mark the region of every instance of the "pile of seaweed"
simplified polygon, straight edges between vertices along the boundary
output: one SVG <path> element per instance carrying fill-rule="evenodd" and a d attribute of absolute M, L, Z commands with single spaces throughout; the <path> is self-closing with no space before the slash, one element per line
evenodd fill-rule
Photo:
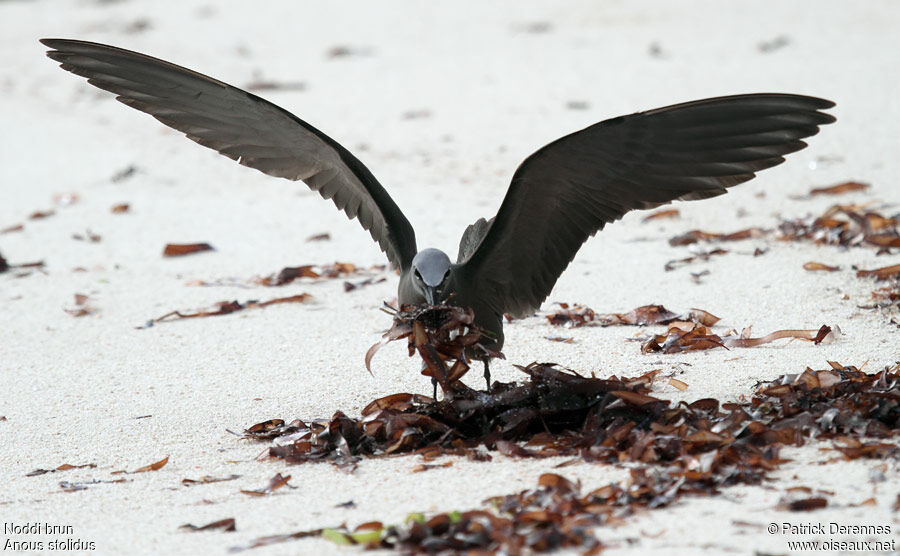
<path fill-rule="evenodd" d="M 490 393 L 471 390 L 448 378 L 465 348 L 479 342 L 464 313 L 442 308 L 441 314 L 407 313 L 397 317 L 413 350 L 436 357 L 424 358 L 445 391 L 442 401 L 415 394 L 393 394 L 370 403 L 356 419 L 337 411 L 330 419 L 289 422 L 272 420 L 252 426 L 243 434 L 249 438 L 274 442 L 267 455 L 291 463 L 330 462 L 351 473 L 362 458 L 419 453 L 426 463 L 446 454 L 488 461 L 494 452 L 517 458 L 569 457 L 568 462 L 630 463 L 630 482 L 610 485 L 582 494 L 580 485 L 556 474 L 543 475 L 537 488 L 485 501 L 485 508 L 411 518 L 406 524 L 389 526 L 373 520 L 352 530 L 345 527 L 299 532 L 256 539 L 248 548 L 319 534 L 338 542 L 419 553 L 471 550 L 513 552 L 551 550 L 566 547 L 598 552 L 603 546 L 591 528 L 628 516 L 639 508 L 665 507 L 684 495 L 710 496 L 733 484 L 758 484 L 784 461 L 779 455 L 783 446 L 798 446 L 813 438 L 830 440 L 846 459 L 900 457 L 900 448 L 890 441 L 900 426 L 900 364 L 873 374 L 831 361 L 824 370 L 807 370 L 758 384 L 748 402 L 726 404 L 710 398 L 676 404 L 650 395 L 656 371 L 634 378 L 584 376 L 552 364 L 533 364 L 519 369 L 527 376 L 523 383 L 494 383 Z M 439 466 L 425 463 L 417 472 Z"/>

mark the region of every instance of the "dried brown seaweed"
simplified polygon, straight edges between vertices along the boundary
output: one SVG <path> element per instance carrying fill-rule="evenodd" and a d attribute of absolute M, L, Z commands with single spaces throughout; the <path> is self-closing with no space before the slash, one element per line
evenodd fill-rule
<path fill-rule="evenodd" d="M 714 233 L 697 230 L 690 231 L 669 239 L 670 246 L 681 246 L 696 243 L 701 241 L 712 242 L 719 242 L 734 241 L 764 237 L 771 232 L 768 230 L 754 227 L 745 229 L 730 233 Z"/>
<path fill-rule="evenodd" d="M 900 278 L 900 264 L 897 264 L 879 268 L 872 270 L 858 270 L 856 274 L 859 277 L 873 277 L 879 280 L 886 280 L 892 278 Z"/>
<path fill-rule="evenodd" d="M 187 531 L 194 532 L 216 530 L 221 530 L 227 532 L 232 532 L 236 531 L 236 522 L 234 518 L 226 518 L 201 526 L 197 526 L 189 523 L 180 526 L 179 528 Z"/>
<path fill-rule="evenodd" d="M 872 297 L 876 303 L 862 308 L 878 308 L 895 311 L 900 310 L 900 264 L 878 268 L 871 270 L 857 270 L 856 276 L 862 278 L 866 278 L 870 277 L 875 279 L 879 285 L 872 293 Z M 893 318 L 890 322 L 894 323 Z"/>
<path fill-rule="evenodd" d="M 70 493 L 88 489 L 89 485 L 104 484 L 117 484 L 129 482 L 131 480 L 124 478 L 118 478 L 116 479 L 111 479 L 105 480 L 97 479 L 93 479 L 85 481 L 63 481 L 59 482 L 59 486 L 62 492 L 66 493 Z"/>
<path fill-rule="evenodd" d="M 386 281 L 386 277 L 377 278 L 371 277 L 364 280 L 357 282 L 344 281 L 343 286 L 345 292 L 349 292 L 363 287 L 375 284 L 382 283 Z"/>
<path fill-rule="evenodd" d="M 88 295 L 77 293 L 74 296 L 75 307 L 70 309 L 64 309 L 65 312 L 74 317 L 81 317 L 90 315 L 95 313 L 98 311 L 94 306 L 89 303 L 90 299 Z"/>
<path fill-rule="evenodd" d="M 642 353 L 660 352 L 665 353 L 677 353 L 688 351 L 704 350 L 719 347 L 729 348 L 744 347 L 754 347 L 785 338 L 811 341 L 815 344 L 832 342 L 840 336 L 840 329 L 836 327 L 832 328 L 825 325 L 816 330 L 779 330 L 762 337 L 754 338 L 750 337 L 750 327 L 746 328 L 739 334 L 733 331 L 724 335 L 715 334 L 706 326 L 701 324 L 681 323 L 674 323 L 665 334 L 654 335 L 644 341 L 641 348 Z"/>
<path fill-rule="evenodd" d="M 596 315 L 591 308 L 577 304 L 572 304 L 561 302 L 556 304 L 560 307 L 560 310 L 546 316 L 550 324 L 557 326 L 578 327 L 587 325 L 595 320 Z"/>
<path fill-rule="evenodd" d="M 183 256 L 202 252 L 216 250 L 208 243 L 195 243 L 191 244 L 167 244 L 164 249 L 163 254 L 164 257 L 170 257 Z"/>
<path fill-rule="evenodd" d="M 301 278 L 324 279 L 334 279 L 369 272 L 383 271 L 386 267 L 385 265 L 374 265 L 367 269 L 363 269 L 351 263 L 336 262 L 328 265 L 303 265 L 295 267 L 286 267 L 275 274 L 253 280 L 258 284 L 266 286 L 282 286 Z"/>
<path fill-rule="evenodd" d="M 169 457 L 167 456 L 159 461 L 140 467 L 131 473 L 142 473 L 152 471 L 156 471 L 162 468 L 168 463 Z"/>
<path fill-rule="evenodd" d="M 818 244 L 835 245 L 846 247 L 862 245 L 883 249 L 887 249 L 900 247 L 900 219 L 896 216 L 886 216 L 860 205 L 833 205 L 820 215 L 782 220 L 777 227 L 778 239 L 785 241 L 811 241 Z M 716 233 L 697 230 L 690 231 L 670 239 L 669 244 L 673 246 L 688 245 L 702 241 L 712 242 L 733 241 L 765 237 L 772 231 L 759 228 L 748 228 L 732 233 Z"/>
<path fill-rule="evenodd" d="M 870 189 L 870 185 L 865 183 L 849 181 L 826 187 L 814 188 L 809 192 L 809 196 L 811 197 L 819 195 L 833 195 L 844 194 L 850 192 L 864 191 Z"/>
<path fill-rule="evenodd" d="M 75 233 L 71 236 L 73 240 L 80 241 L 87 241 L 93 243 L 98 243 L 102 240 L 102 236 L 93 232 L 90 229 L 86 229 L 84 233 Z"/>
<path fill-rule="evenodd" d="M 288 475 L 284 476 L 277 472 L 269 481 L 267 485 L 262 489 L 250 490 L 240 490 L 241 493 L 256 497 L 260 497 L 270 495 L 275 491 L 285 486 L 292 488 L 288 483 L 292 476 Z"/>
<path fill-rule="evenodd" d="M 92 469 L 97 467 L 95 463 L 80 464 L 74 465 L 65 463 L 52 469 L 36 469 L 24 475 L 27 477 L 37 476 L 49 473 L 53 473 L 77 469 L 91 468 Z"/>
<path fill-rule="evenodd" d="M 151 326 L 155 323 L 164 322 L 181 319 L 216 316 L 220 316 L 251 308 L 262 308 L 273 304 L 290 303 L 304 303 L 308 301 L 312 298 L 311 294 L 304 293 L 291 296 L 275 298 L 265 301 L 252 300 L 242 303 L 235 301 L 224 301 L 216 303 L 215 309 L 208 311 L 200 311 L 192 313 L 183 313 L 179 311 L 172 311 L 162 316 L 150 321 L 140 328 L 146 328 Z"/>
<path fill-rule="evenodd" d="M 598 314 L 588 307 L 575 304 L 571 306 L 566 303 L 558 303 L 561 310 L 551 314 L 546 317 L 551 324 L 558 326 L 577 327 L 589 325 L 609 326 L 616 325 L 630 325 L 643 326 L 657 324 L 666 324 L 677 321 L 692 322 L 710 326 L 721 320 L 707 311 L 695 308 L 680 314 L 672 312 L 661 305 L 647 305 L 636 308 L 626 313 L 620 313 Z"/>
<path fill-rule="evenodd" d="M 818 216 L 784 220 L 778 225 L 779 239 L 791 241 L 805 240 L 820 244 L 848 247 L 857 246 L 868 246 L 883 249 L 900 246 L 900 220 L 896 217 L 888 217 L 859 205 L 834 205 Z"/>
<path fill-rule="evenodd" d="M 804 263 L 803 268 L 808 271 L 819 271 L 834 272 L 840 270 L 840 266 L 832 266 L 822 263 L 810 261 L 811 262 Z"/>
<path fill-rule="evenodd" d="M 580 484 L 554 474 L 543 474 L 536 488 L 487 500 L 482 508 L 433 515 L 412 514 L 404 524 L 389 526 L 375 520 L 353 528 L 320 529 L 261 538 L 238 550 L 312 536 L 321 536 L 339 543 L 398 550 L 411 554 L 474 551 L 516 553 L 549 551 L 565 547 L 594 553 L 604 546 L 592 529 L 598 525 L 619 523 L 637 510 L 667 506 L 684 496 L 709 496 L 732 484 L 757 484 L 781 464 L 780 449 L 786 445 L 801 445 L 811 437 L 833 439 L 856 457 L 896 457 L 892 442 L 847 444 L 845 436 L 894 439 L 900 426 L 900 365 L 869 375 L 853 367 L 831 362 L 830 369 L 783 376 L 759 385 L 748 403 L 721 403 L 711 398 L 677 405 L 648 395 L 647 385 L 657 373 L 635 379 L 589 378 L 541 364 L 524 369 L 531 379 L 523 385 L 498 385 L 496 393 L 429 403 L 409 395 L 397 395 L 374 405 L 367 416 L 357 421 L 338 413 L 330 422 L 313 422 L 308 431 L 289 433 L 282 445 L 270 448 L 270 455 L 290 462 L 329 461 L 342 457 L 383 456 L 399 452 L 461 454 L 485 447 L 516 457 L 570 456 L 584 461 L 633 462 L 628 482 L 612 483 L 582 494 Z M 802 511 L 824 506 L 821 493 L 801 493 L 804 498 L 788 500 L 789 510 Z"/>
<path fill-rule="evenodd" d="M 727 254 L 729 251 L 719 248 L 717 248 L 712 250 L 698 253 L 692 256 L 680 259 L 672 260 L 668 261 L 664 266 L 664 271 L 671 271 L 677 268 L 691 264 L 695 262 L 706 262 L 713 256 Z"/>
<path fill-rule="evenodd" d="M 225 477 L 203 476 L 198 479 L 190 479 L 188 478 L 182 479 L 182 486 L 191 486 L 236 480 L 242 475 L 232 474 Z"/>
<path fill-rule="evenodd" d="M 679 218 L 681 212 L 677 209 L 662 209 L 654 212 L 646 216 L 641 221 L 645 223 L 655 220 Z"/>
<path fill-rule="evenodd" d="M 10 264 L 0 253 L 0 273 L 2 273 L 14 269 L 25 269 L 25 272 L 19 274 L 18 277 L 25 276 L 30 274 L 30 270 L 35 269 L 41 270 L 44 266 L 44 262 L 40 261 L 28 263 Z"/>
<path fill-rule="evenodd" d="M 484 357 L 503 358 L 503 354 L 486 349 L 481 341 L 487 338 L 486 334 L 473 324 L 474 314 L 471 310 L 449 305 L 423 306 L 403 306 L 398 310 L 386 305 L 386 310 L 394 316 L 393 326 L 383 336 L 382 340 L 368 350 L 365 357 L 366 368 L 371 373 L 371 362 L 378 350 L 388 343 L 402 339 L 407 339 L 409 355 L 419 354 L 425 364 L 422 374 L 431 377 L 440 385 L 445 396 L 469 390 L 459 380 L 469 369 L 469 360 L 464 355 L 467 350 Z"/>
<path fill-rule="evenodd" d="M 827 499 L 823 497 L 809 497 L 793 500 L 782 500 L 779 504 L 779 509 L 796 512 L 800 512 L 813 511 L 827 507 L 828 503 Z"/>

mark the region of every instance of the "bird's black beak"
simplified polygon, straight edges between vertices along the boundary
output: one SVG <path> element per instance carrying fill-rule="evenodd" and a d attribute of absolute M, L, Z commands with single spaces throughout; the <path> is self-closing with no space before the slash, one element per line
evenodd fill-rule
<path fill-rule="evenodd" d="M 435 305 L 436 295 L 435 288 L 428 285 L 424 285 L 423 290 L 425 300 L 428 305 Z"/>

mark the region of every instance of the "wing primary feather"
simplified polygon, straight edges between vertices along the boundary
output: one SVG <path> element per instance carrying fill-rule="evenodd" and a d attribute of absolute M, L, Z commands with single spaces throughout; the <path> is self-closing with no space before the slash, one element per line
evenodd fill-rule
<path fill-rule="evenodd" d="M 90 84 L 114 94 L 119 101 L 135 109 L 148 113 L 162 123 L 183 133 L 190 139 L 246 166 L 276 177 L 303 181 L 329 199 L 351 218 L 356 217 L 384 252 L 394 267 L 407 268 L 416 252 L 415 234 L 407 219 L 371 172 L 353 155 L 333 139 L 289 112 L 255 95 L 189 69 L 142 54 L 97 43 L 64 39 L 41 39 L 42 43 L 52 49 L 46 55 L 60 64 L 62 69 L 86 78 Z"/>
<path fill-rule="evenodd" d="M 835 122 L 834 116 L 820 111 L 835 106 L 832 101 L 796 95 L 767 93 L 721 97 L 685 103 L 607 120 L 551 142 L 526 158 L 516 171 L 500 208 L 478 245 L 460 264 L 459 279 L 475 292 L 470 304 L 519 317 L 533 313 L 543 302 L 584 241 L 631 210 L 654 208 L 676 200 L 698 200 L 724 194 L 729 188 L 752 179 L 757 172 L 784 162 L 784 156 L 807 146 L 803 139 L 817 134 L 820 126 Z M 479 284 L 496 284 L 496 289 L 482 288 Z"/>

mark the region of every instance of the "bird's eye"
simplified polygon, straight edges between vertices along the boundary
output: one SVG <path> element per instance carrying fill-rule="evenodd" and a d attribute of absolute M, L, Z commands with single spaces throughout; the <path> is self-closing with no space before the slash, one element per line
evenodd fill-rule
<path fill-rule="evenodd" d="M 414 270 L 414 275 L 417 279 L 421 280 L 421 276 L 419 270 L 417 269 Z"/>

